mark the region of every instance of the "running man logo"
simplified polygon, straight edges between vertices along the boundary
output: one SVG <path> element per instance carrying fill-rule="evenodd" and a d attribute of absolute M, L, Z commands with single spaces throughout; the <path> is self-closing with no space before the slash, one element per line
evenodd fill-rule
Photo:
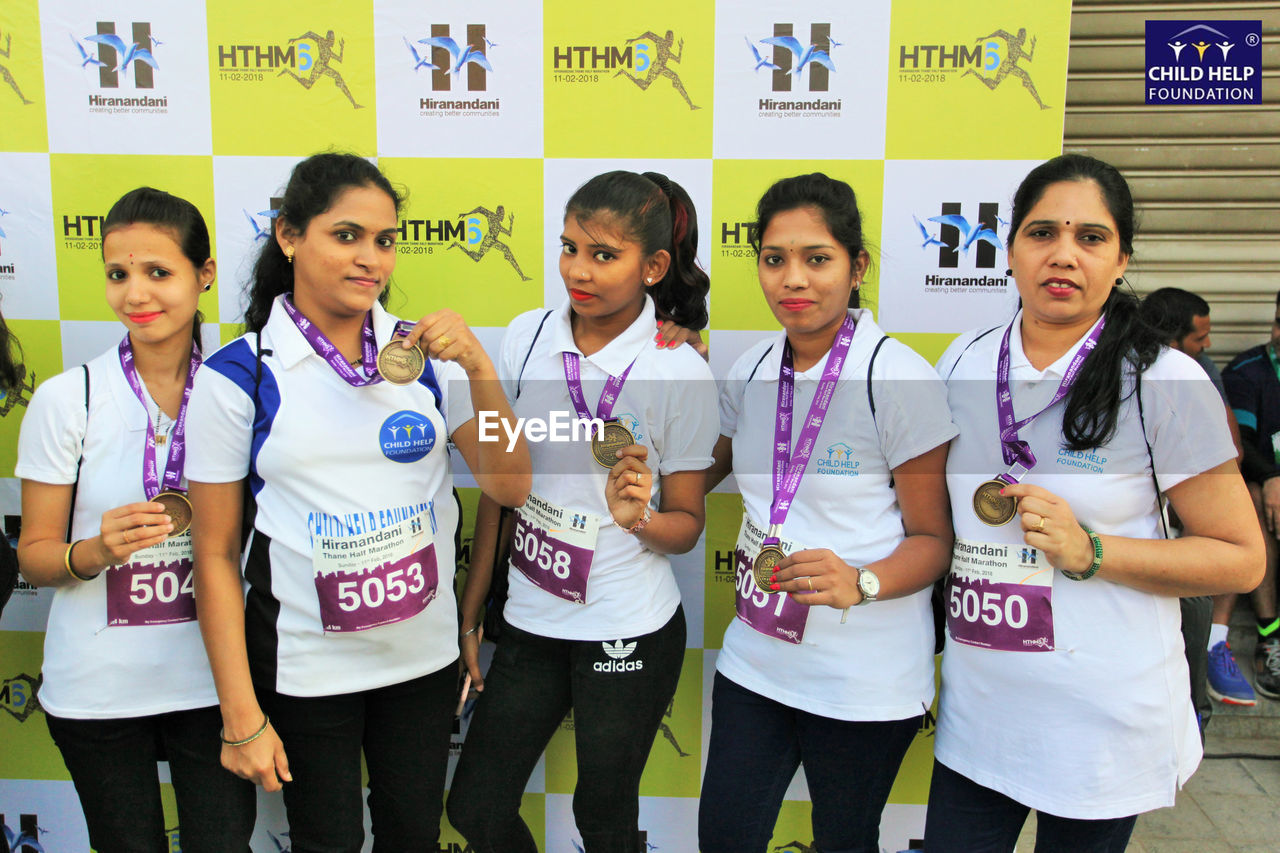
<path fill-rule="evenodd" d="M 19 814 L 16 830 L 9 826 L 5 814 L 0 813 L 0 829 L 3 833 L 5 844 L 4 853 L 44 853 L 44 849 L 39 840 L 39 835 L 49 832 L 39 826 L 38 816 L 34 814 Z"/>
<path fill-rule="evenodd" d="M 831 49 L 842 44 L 830 38 L 831 23 L 814 23 L 810 25 L 808 44 L 803 43 L 794 36 L 795 25 L 788 23 L 774 23 L 772 36 L 758 41 L 763 45 L 772 46 L 772 59 L 764 58 L 754 43 L 748 40 L 757 71 L 763 68 L 772 69 L 771 82 L 773 92 L 792 92 L 793 79 L 798 81 L 807 69 L 808 73 L 808 92 L 825 92 L 829 90 L 829 75 L 836 70 L 830 55 Z"/>
<path fill-rule="evenodd" d="M 701 107 L 694 104 L 673 64 L 679 64 L 684 56 L 684 38 L 676 39 L 673 30 L 668 29 L 662 36 L 651 30 L 626 40 L 622 49 L 615 45 L 596 46 L 588 45 L 552 46 L 552 68 L 556 82 L 595 82 L 580 72 L 614 71 L 613 78 L 623 76 L 645 92 L 660 78 L 666 78 L 692 111 Z"/>
<path fill-rule="evenodd" d="M 34 677 L 21 673 L 0 683 L 0 708 L 20 722 L 24 722 L 40 709 L 38 694 L 43 675 Z"/>
<path fill-rule="evenodd" d="M 0 65 L 0 80 L 2 80 L 16 93 L 17 97 L 21 100 L 23 105 L 30 105 L 35 102 L 28 99 L 24 96 L 18 83 L 6 65 Z M 5 44 L 3 51 L 0 51 L 0 58 L 7 60 L 11 59 L 12 43 L 12 32 L 7 32 L 4 34 Z"/>
<path fill-rule="evenodd" d="M 290 39 L 285 46 L 274 44 L 257 45 L 247 44 L 223 44 L 217 46 L 219 76 L 225 80 L 261 82 L 263 70 L 276 70 L 276 77 L 287 75 L 295 80 L 305 89 L 309 90 L 324 77 L 329 77 L 356 110 L 364 107 L 355 99 L 341 74 L 332 64 L 342 62 L 345 54 L 345 39 L 337 37 L 331 28 L 323 37 L 312 29 Z"/>
<path fill-rule="evenodd" d="M 973 77 L 993 92 L 1010 76 L 1016 77 L 1042 111 L 1050 108 L 1041 99 L 1029 72 L 1018 63 L 1033 61 L 1036 44 L 1036 37 L 1031 35 L 1029 43 L 1026 27 L 1020 27 L 1016 34 L 1004 29 L 998 29 L 987 35 L 976 38 L 973 45 L 959 44 L 950 45 L 934 44 L 899 45 L 898 56 L 899 79 L 905 82 L 920 83 L 943 82 L 951 72 L 962 70 L 961 78 Z"/>
<path fill-rule="evenodd" d="M 36 385 L 36 377 L 33 371 L 28 378 L 25 365 L 17 365 L 17 373 L 20 385 L 10 391 L 0 391 L 0 418 L 7 417 L 16 406 L 27 407 L 30 399 L 29 394 L 34 392 Z M 5 268 L 0 265 L 0 273 Z"/>
<path fill-rule="evenodd" d="M 676 752 L 679 757 L 684 758 L 689 757 L 690 753 L 682 749 L 668 721 L 673 720 L 675 699 L 673 698 L 669 703 L 659 724 L 659 731 Z"/>
<path fill-rule="evenodd" d="M 459 214 L 456 220 L 402 219 L 398 229 L 398 251 L 402 254 L 434 254 L 435 248 L 448 242 L 446 249 L 457 249 L 477 263 L 492 250 L 496 250 L 510 264 L 522 281 L 531 281 L 530 277 L 524 274 L 511 249 L 500 237 L 513 235 L 514 212 L 508 212 L 503 204 L 492 209 L 479 205 L 464 213 Z"/>
<path fill-rule="evenodd" d="M 117 34 L 117 23 L 99 21 L 96 25 L 96 33 L 84 37 L 78 42 L 73 36 L 72 40 L 79 53 L 81 66 L 98 65 L 99 87 L 105 89 L 119 89 L 122 76 L 127 78 L 131 70 L 134 89 L 151 89 L 155 87 L 154 72 L 160 68 L 152 51 L 162 43 L 152 37 L 151 22 L 131 22 L 129 43 Z M 97 43 L 97 58 L 90 55 L 82 42 Z"/>

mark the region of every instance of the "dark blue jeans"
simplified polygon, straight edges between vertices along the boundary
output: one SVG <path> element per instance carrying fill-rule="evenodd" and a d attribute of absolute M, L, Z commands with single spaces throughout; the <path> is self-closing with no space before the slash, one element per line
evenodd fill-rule
<path fill-rule="evenodd" d="M 683 609 L 679 607 L 668 623 L 653 633 L 614 642 L 562 640 L 534 635 L 506 624 L 475 710 L 448 798 L 449 820 L 477 853 L 537 853 L 538 848 L 518 811 L 522 793 L 541 754 L 571 707 L 573 711 L 578 778 L 573 800 L 574 816 L 586 853 L 635 853 L 643 849 L 638 831 L 639 783 L 657 732 L 677 687 L 685 653 L 686 629 Z"/>
<path fill-rule="evenodd" d="M 293 781 L 284 784 L 283 791 L 293 853 L 359 853 L 364 841 L 361 762 L 362 752 L 368 769 L 369 803 L 375 851 L 434 851 L 438 837 L 454 710 L 458 696 L 458 667 L 452 662 L 437 672 L 401 683 L 355 693 L 316 697 L 293 697 L 258 688 L 258 698 L 283 743 Z"/>
<path fill-rule="evenodd" d="M 168 851 L 156 762 L 167 756 L 177 805 L 181 847 L 184 853 L 229 853 L 248 851 L 255 818 L 255 791 L 252 783 L 238 778 L 221 766 L 219 734 L 221 717 L 217 706 L 142 717 L 115 719 L 69 719 L 47 715 L 47 726 L 73 779 L 85 817 L 92 846 L 100 853 Z"/>
<path fill-rule="evenodd" d="M 985 787 L 935 761 L 933 768 L 925 831 L 925 846 L 927 853 L 1006 853 L 1013 850 L 1030 809 L 1005 795 Z M 1037 811 L 1037 832 L 1035 853 L 1124 853 L 1136 821 L 1136 816 L 1099 820 L 1068 819 Z"/>
<path fill-rule="evenodd" d="M 823 853 L 879 853 L 879 820 L 903 758 L 921 724 L 922 716 L 892 721 L 841 721 L 798 710 L 747 690 L 717 672 L 714 682 L 710 745 L 699 808 L 699 841 L 702 853 L 763 853 L 771 837 L 784 795 L 797 769 L 802 763 L 810 792 L 815 847 Z"/>

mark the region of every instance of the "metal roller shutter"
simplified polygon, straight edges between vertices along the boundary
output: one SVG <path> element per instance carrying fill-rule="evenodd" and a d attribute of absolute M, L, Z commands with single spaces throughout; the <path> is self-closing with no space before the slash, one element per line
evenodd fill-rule
<path fill-rule="evenodd" d="M 1129 277 L 1140 294 L 1169 285 L 1201 294 L 1212 305 L 1214 358 L 1221 363 L 1267 337 L 1280 276 L 1280 2 L 1119 2 L 1115 0 L 1075 0 L 1073 7 L 1063 151 L 1089 154 L 1117 165 L 1128 177 L 1139 209 L 1140 229 Z M 1228 20 L 1261 20 L 1263 45 L 1262 104 L 1220 106 L 1149 106 L 1144 103 L 1144 28 L 1147 19 Z"/>

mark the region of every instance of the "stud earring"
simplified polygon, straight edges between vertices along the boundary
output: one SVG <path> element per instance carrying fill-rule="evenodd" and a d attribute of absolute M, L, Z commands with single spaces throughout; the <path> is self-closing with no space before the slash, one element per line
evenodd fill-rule
<path fill-rule="evenodd" d="M 288 263 L 292 264 L 293 262 L 295 251 L 292 246 L 287 246 L 284 253 Z"/>
<path fill-rule="evenodd" d="M 1124 281 L 1123 277 L 1117 277 L 1114 282 L 1117 286 L 1121 285 L 1125 282 Z"/>
<path fill-rule="evenodd" d="M 646 283 L 650 285 L 652 285 L 653 281 L 653 277 L 647 277 L 646 279 Z"/>
<path fill-rule="evenodd" d="M 207 283 L 202 287 L 202 292 L 208 292 L 211 288 L 211 283 Z"/>
<path fill-rule="evenodd" d="M 1012 276 L 1012 272 L 1011 268 L 1007 269 L 1006 269 L 1005 273 L 1006 277 Z"/>

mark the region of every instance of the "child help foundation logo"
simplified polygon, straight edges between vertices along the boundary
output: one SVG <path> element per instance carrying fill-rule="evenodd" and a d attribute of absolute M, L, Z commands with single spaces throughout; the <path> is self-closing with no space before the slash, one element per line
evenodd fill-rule
<path fill-rule="evenodd" d="M 1146 25 L 1145 54 L 1146 58 L 1145 103 L 1153 104 L 1257 104 L 1262 102 L 1261 83 L 1261 21 L 1157 21 L 1147 20 Z"/>

